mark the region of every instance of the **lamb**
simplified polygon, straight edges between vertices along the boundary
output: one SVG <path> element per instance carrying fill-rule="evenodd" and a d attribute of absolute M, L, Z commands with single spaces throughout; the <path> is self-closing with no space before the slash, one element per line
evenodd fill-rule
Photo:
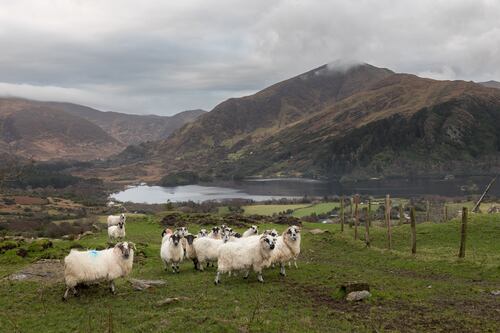
<path fill-rule="evenodd" d="M 108 237 L 111 239 L 118 239 L 125 238 L 126 234 L 125 229 L 124 222 L 119 222 L 118 225 L 109 226 L 108 229 Z"/>
<path fill-rule="evenodd" d="M 115 225 L 118 225 L 120 221 L 121 222 L 125 223 L 126 221 L 126 217 L 123 213 L 118 216 L 109 215 L 107 219 L 107 223 L 108 227 Z"/>
<path fill-rule="evenodd" d="M 216 239 L 221 239 L 220 227 L 213 227 L 211 232 L 208 235 L 209 238 Z"/>
<path fill-rule="evenodd" d="M 100 251 L 93 250 L 83 251 L 71 250 L 69 254 L 64 260 L 64 277 L 67 288 L 62 299 L 67 300 L 70 289 L 76 297 L 78 293 L 76 287 L 78 283 L 99 282 L 97 281 L 105 280 L 109 282 L 110 291 L 114 294 L 116 291 L 114 281 L 117 278 L 127 276 L 132 270 L 135 245 L 131 242 L 120 242 L 112 248 Z"/>
<path fill-rule="evenodd" d="M 185 258 L 188 259 L 192 260 L 194 265 L 195 270 L 198 270 L 198 261 L 195 250 L 193 244 L 197 237 L 196 235 L 188 234 L 183 238 L 186 240 Z"/>
<path fill-rule="evenodd" d="M 203 237 L 207 237 L 208 235 L 208 233 L 206 229 L 201 229 L 197 236 L 199 238 Z"/>
<path fill-rule="evenodd" d="M 165 270 L 168 270 L 168 265 L 171 264 L 172 269 L 173 273 L 179 273 L 179 263 L 183 260 L 184 254 L 184 250 L 181 243 L 181 236 L 176 232 L 171 235 L 165 235 L 162 241 L 160 252 L 160 256 L 163 261 L 165 265 Z"/>
<path fill-rule="evenodd" d="M 215 239 L 208 237 L 204 237 L 196 240 L 193 244 L 194 249 L 197 257 L 198 263 L 198 267 L 200 271 L 203 271 L 205 262 L 207 263 L 207 267 L 210 262 L 217 261 L 219 248 L 225 241 L 225 239 Z"/>
<path fill-rule="evenodd" d="M 280 263 L 280 275 L 284 276 L 286 275 L 285 268 L 285 263 L 294 260 L 296 268 L 297 267 L 296 260 L 300 252 L 300 245 L 301 241 L 300 230 L 297 226 L 290 226 L 284 231 L 282 235 L 277 238 L 276 247 L 272 254 L 272 263 Z"/>
<path fill-rule="evenodd" d="M 256 235 L 258 234 L 258 230 L 257 226 L 253 225 L 243 233 L 242 237 L 247 237 L 251 236 Z"/>
<path fill-rule="evenodd" d="M 218 255 L 218 268 L 214 283 L 217 285 L 220 283 L 220 273 L 230 273 L 233 271 L 246 271 L 244 278 L 248 278 L 250 268 L 257 273 L 259 282 L 264 282 L 262 275 L 262 270 L 271 265 L 272 253 L 274 251 L 275 245 L 273 238 L 268 235 L 263 235 L 259 237 L 253 237 L 245 241 L 235 242 L 228 242 L 220 247 Z"/>

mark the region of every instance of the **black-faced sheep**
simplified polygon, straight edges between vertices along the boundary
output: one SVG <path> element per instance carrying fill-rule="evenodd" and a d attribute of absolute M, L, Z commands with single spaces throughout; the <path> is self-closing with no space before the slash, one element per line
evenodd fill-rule
<path fill-rule="evenodd" d="M 93 250 L 83 251 L 71 250 L 69 254 L 64 260 L 64 277 L 67 288 L 62 299 L 67 300 L 70 289 L 74 295 L 77 295 L 76 285 L 80 283 L 97 282 L 103 280 L 110 282 L 110 292 L 115 293 L 114 279 L 127 276 L 132 271 L 135 245 L 130 242 L 117 243 L 113 248 L 100 251 Z"/>

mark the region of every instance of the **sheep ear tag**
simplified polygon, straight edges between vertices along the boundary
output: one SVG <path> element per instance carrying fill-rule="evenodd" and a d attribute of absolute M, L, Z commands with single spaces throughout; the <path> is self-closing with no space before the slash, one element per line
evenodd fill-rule
<path fill-rule="evenodd" d="M 96 250 L 90 250 L 89 253 L 90 256 L 93 257 L 97 257 L 98 255 L 98 251 Z"/>

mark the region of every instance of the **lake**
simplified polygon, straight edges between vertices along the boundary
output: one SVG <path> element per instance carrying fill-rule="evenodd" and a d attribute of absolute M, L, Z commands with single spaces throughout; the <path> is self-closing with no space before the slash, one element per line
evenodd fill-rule
<path fill-rule="evenodd" d="M 237 198 L 261 201 L 284 198 L 321 197 L 339 195 L 347 195 L 356 193 L 377 196 L 388 194 L 399 197 L 408 197 L 424 195 L 437 195 L 451 197 L 457 197 L 481 193 L 492 178 L 483 176 L 468 176 L 449 179 L 390 179 L 361 181 L 345 183 L 320 181 L 307 179 L 286 178 L 282 179 L 261 179 L 238 181 L 230 181 L 205 184 L 167 187 L 140 185 L 131 187 L 111 195 L 113 199 L 125 202 L 146 203 L 150 204 L 165 203 L 169 200 L 173 202 L 179 202 L 191 200 L 197 202 L 212 200 L 237 199 Z M 489 194 L 493 196 L 500 196 L 500 180 L 491 187 Z"/>

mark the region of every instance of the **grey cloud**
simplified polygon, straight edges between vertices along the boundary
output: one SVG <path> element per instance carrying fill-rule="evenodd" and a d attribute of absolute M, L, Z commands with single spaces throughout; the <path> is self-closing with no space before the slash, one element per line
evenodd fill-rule
<path fill-rule="evenodd" d="M 364 62 L 398 71 L 441 79 L 487 80 L 500 78 L 500 2 L 490 0 L 422 1 L 321 1 L 192 1 L 172 2 L 119 0 L 100 1 L 96 0 L 78 1 L 19 0 L 3 2 L 0 8 L 0 94 L 48 100 L 62 100 L 84 104 L 104 109 L 133 113 L 172 114 L 186 109 L 199 108 L 209 109 L 225 99 L 249 94 L 276 82 L 338 59 L 343 64 Z"/>

